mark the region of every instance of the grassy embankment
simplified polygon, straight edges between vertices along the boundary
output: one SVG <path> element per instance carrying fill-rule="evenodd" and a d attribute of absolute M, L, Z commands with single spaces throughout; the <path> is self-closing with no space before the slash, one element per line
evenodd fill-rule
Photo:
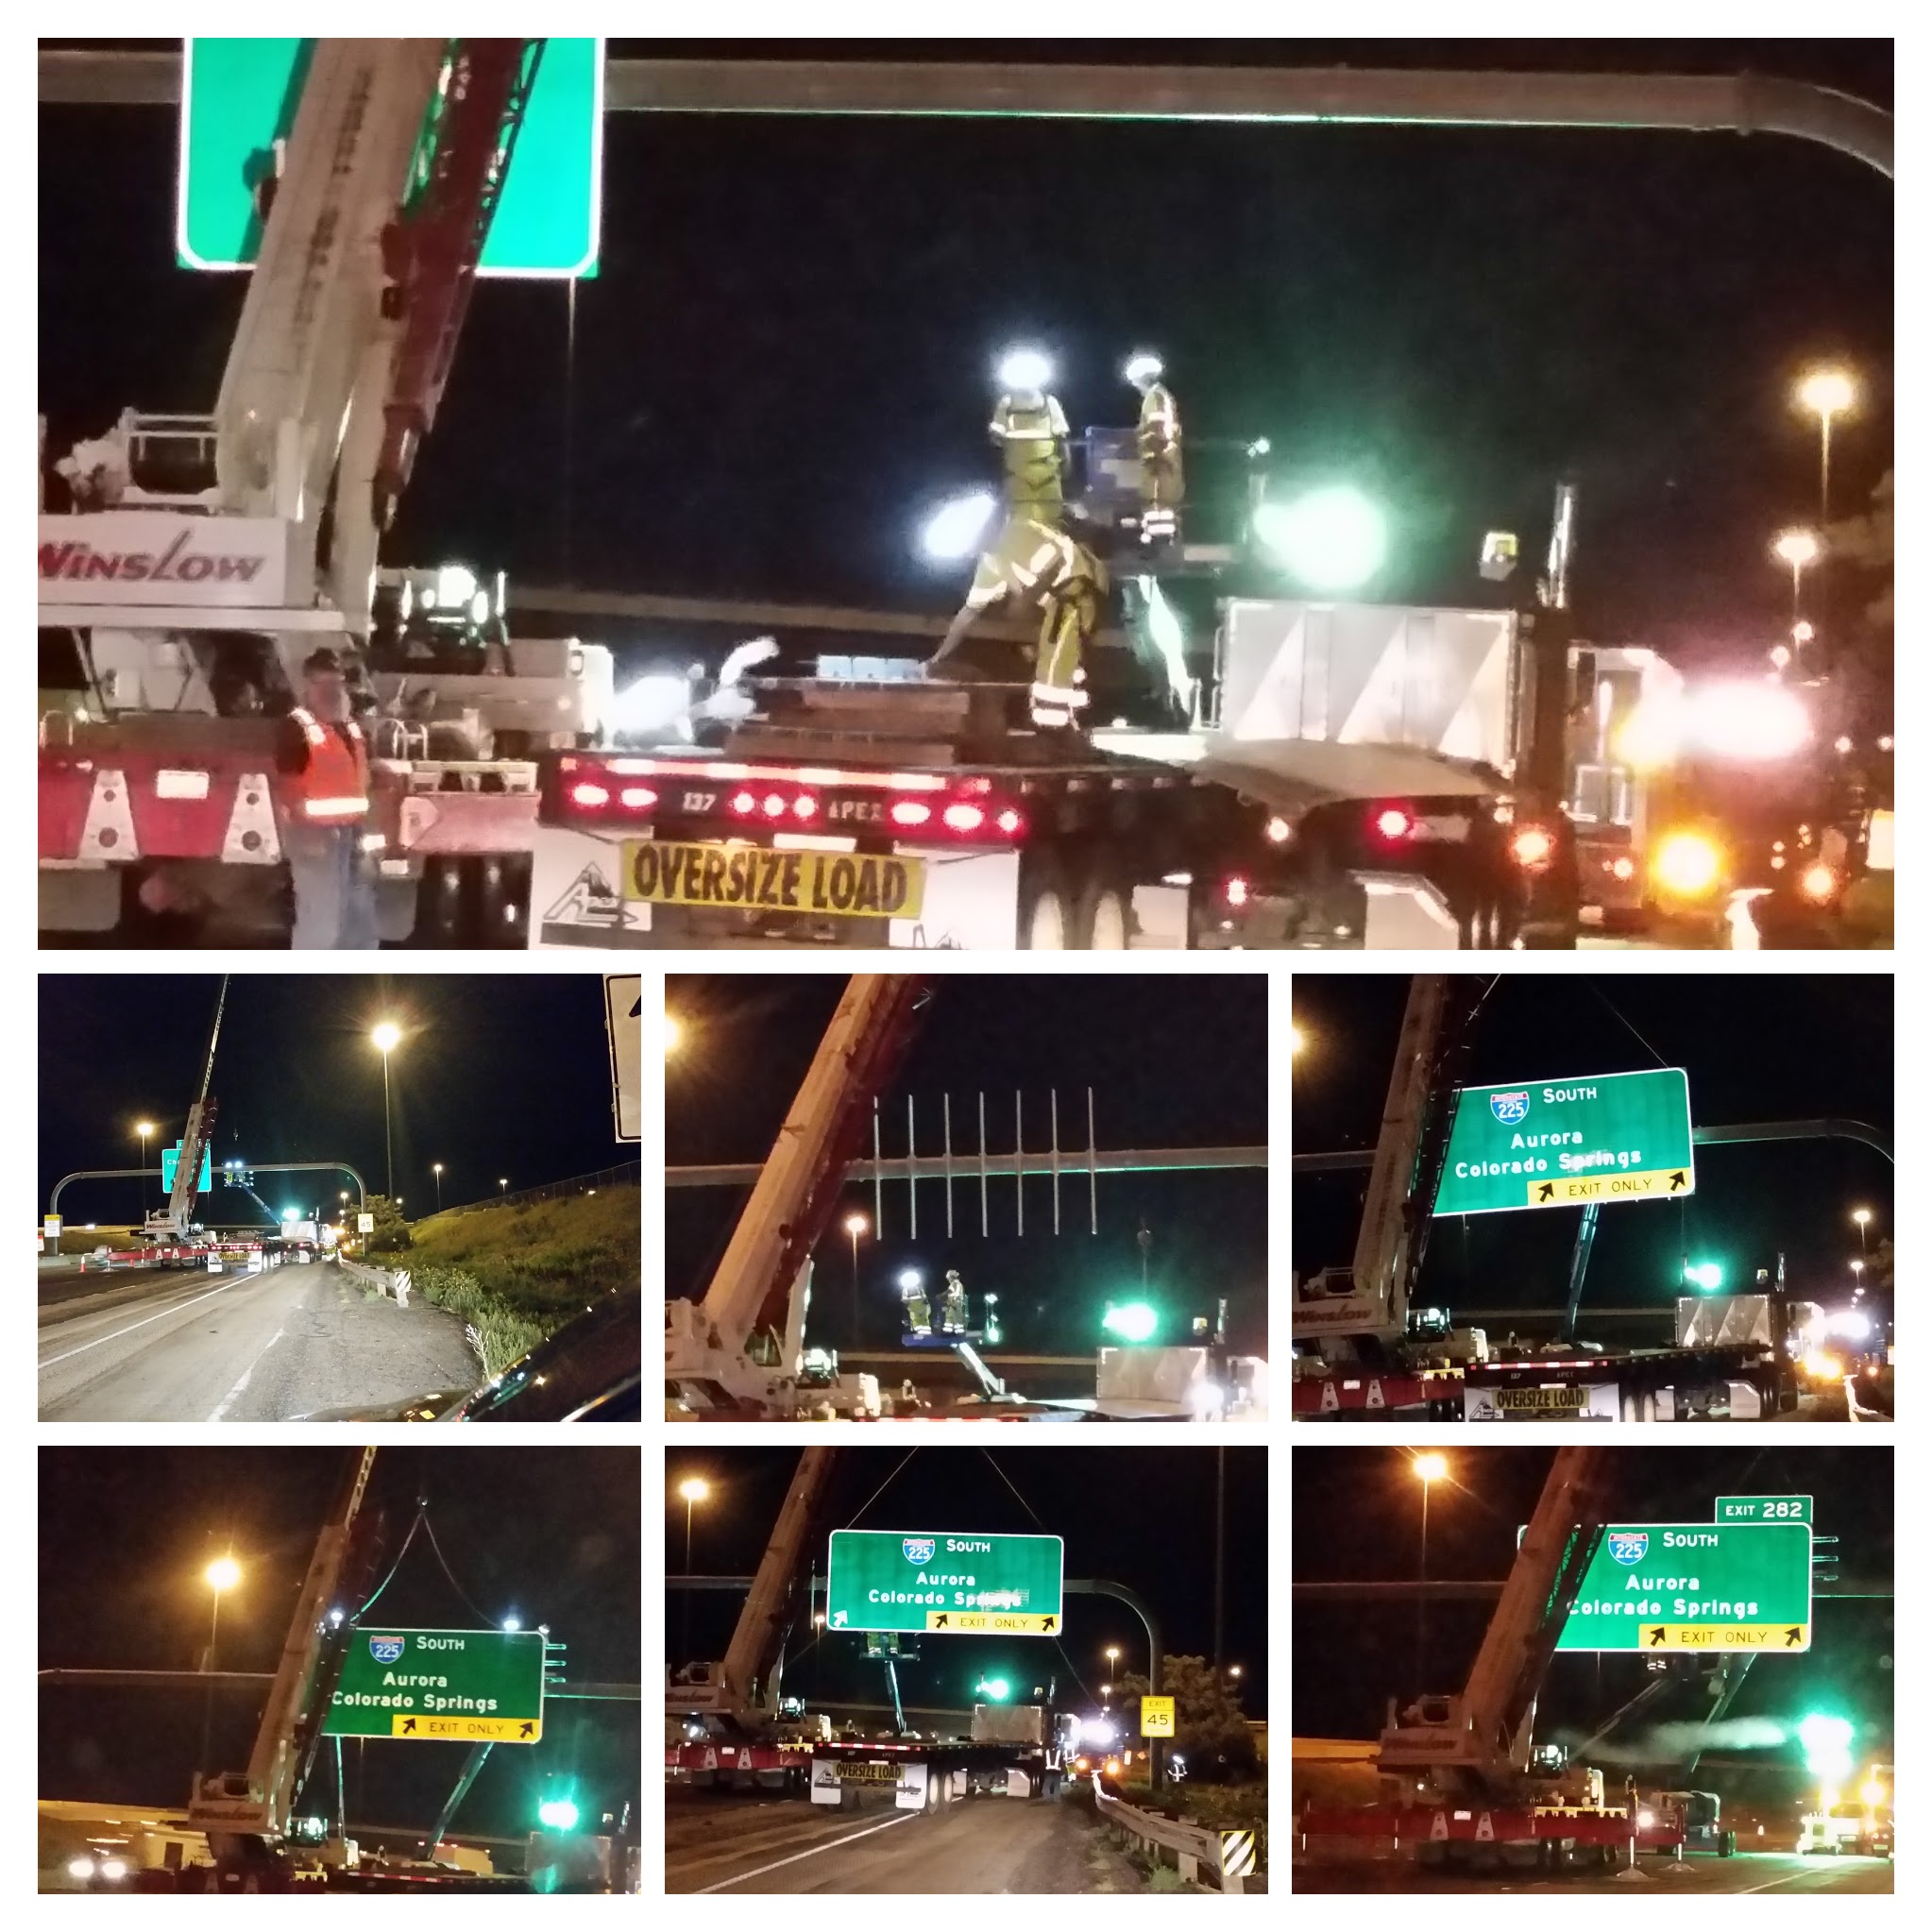
<path fill-rule="evenodd" d="M 605 1187 L 593 1194 L 441 1214 L 411 1224 L 411 1248 L 372 1259 L 410 1269 L 415 1292 L 463 1318 L 475 1333 L 487 1374 L 493 1377 L 602 1296 L 638 1287 L 641 1277 L 640 1193 L 636 1187 Z"/>

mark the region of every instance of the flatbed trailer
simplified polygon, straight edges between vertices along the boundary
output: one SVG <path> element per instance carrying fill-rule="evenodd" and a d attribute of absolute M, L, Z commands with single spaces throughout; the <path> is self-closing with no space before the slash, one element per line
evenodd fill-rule
<path fill-rule="evenodd" d="M 1682 1827 L 1667 1814 L 1653 1813 L 1652 1824 L 1644 1825 L 1626 1809 L 1564 1805 L 1498 1806 L 1438 1805 L 1349 1808 L 1305 1808 L 1296 1815 L 1296 1842 L 1305 1852 L 1310 1839 L 1389 1839 L 1396 1850 L 1413 1849 L 1422 1864 L 1474 1861 L 1532 1862 L 1548 1867 L 1568 1863 L 1602 1866 L 1635 1854 L 1681 1855 L 1685 1840 Z"/>
<path fill-rule="evenodd" d="M 1371 1419 L 1382 1414 L 1407 1412 L 1409 1419 L 1485 1422 L 1568 1420 L 1635 1421 L 1705 1419 L 1753 1420 L 1772 1415 L 1790 1406 L 1788 1379 L 1774 1351 L 1759 1343 L 1719 1347 L 1646 1349 L 1448 1366 L 1377 1369 L 1342 1364 L 1293 1378 L 1292 1413 L 1298 1417 Z"/>

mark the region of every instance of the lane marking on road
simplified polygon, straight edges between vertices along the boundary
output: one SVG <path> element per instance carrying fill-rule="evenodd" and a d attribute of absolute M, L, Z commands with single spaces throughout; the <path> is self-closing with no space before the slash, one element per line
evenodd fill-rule
<path fill-rule="evenodd" d="M 801 1860 L 898 1824 L 908 1822 L 922 1814 L 909 1811 L 901 1816 L 827 1842 L 699 1890 L 697 1896 L 716 1892 Z"/>
<path fill-rule="evenodd" d="M 285 1330 L 279 1327 L 275 1333 L 245 1368 L 240 1378 L 208 1418 L 211 1423 L 218 1423 L 224 1420 L 229 1409 L 248 1385 L 254 1368 L 281 1338 Z"/>
<path fill-rule="evenodd" d="M 1759 1892 L 1812 1877 L 1817 1868 L 1813 1867 L 1787 1874 L 1761 1884 L 1741 1889 L 1739 1895 Z"/>
<path fill-rule="evenodd" d="M 231 1288 L 246 1285 L 246 1277 L 171 1306 L 127 1327 L 53 1357 L 44 1359 L 38 1364 L 38 1369 L 43 1370 L 104 1344 L 134 1331 L 168 1315 L 227 1292 Z"/>

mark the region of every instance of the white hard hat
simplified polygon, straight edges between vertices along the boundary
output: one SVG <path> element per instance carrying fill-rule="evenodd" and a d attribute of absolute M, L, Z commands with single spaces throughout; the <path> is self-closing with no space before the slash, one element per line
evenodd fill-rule
<path fill-rule="evenodd" d="M 1163 365 L 1160 355 L 1144 350 L 1134 353 L 1127 362 L 1123 371 L 1124 379 L 1132 383 L 1158 381 L 1163 373 Z"/>

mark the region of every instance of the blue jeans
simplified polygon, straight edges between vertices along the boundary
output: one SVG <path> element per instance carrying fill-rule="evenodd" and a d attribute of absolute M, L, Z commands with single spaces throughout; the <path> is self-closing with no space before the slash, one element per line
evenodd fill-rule
<path fill-rule="evenodd" d="M 292 948 L 298 950 L 376 950 L 374 882 L 362 864 L 360 826 L 302 826 L 291 828 L 285 845 L 296 897 Z"/>

